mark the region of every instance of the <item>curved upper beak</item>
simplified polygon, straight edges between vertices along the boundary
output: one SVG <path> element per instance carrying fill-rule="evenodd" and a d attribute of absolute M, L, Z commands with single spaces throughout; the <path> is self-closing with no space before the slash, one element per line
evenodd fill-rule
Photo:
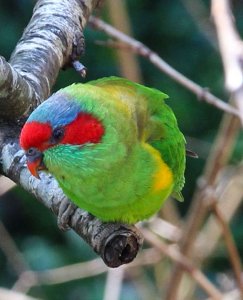
<path fill-rule="evenodd" d="M 27 162 L 27 166 L 29 170 L 32 175 L 39 179 L 40 178 L 38 172 L 40 170 L 45 170 L 47 169 L 43 161 L 43 153 L 39 151 L 39 150 L 35 148 L 31 148 L 26 152 Z"/>

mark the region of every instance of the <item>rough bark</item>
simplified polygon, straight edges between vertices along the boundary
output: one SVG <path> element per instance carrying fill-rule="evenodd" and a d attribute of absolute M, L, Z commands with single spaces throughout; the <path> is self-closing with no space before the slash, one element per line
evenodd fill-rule
<path fill-rule="evenodd" d="M 21 126 L 25 115 L 48 96 L 59 72 L 60 68 L 69 66 L 78 60 L 84 49 L 83 29 L 91 12 L 100 0 L 39 0 L 34 9 L 33 15 L 20 40 L 13 52 L 9 63 L 0 55 L 0 118 L 5 121 L 0 122 L 0 173 L 10 178 L 31 193 L 54 213 L 58 216 L 58 222 L 63 223 L 60 219 L 60 211 L 70 210 L 65 215 L 67 224 L 89 244 L 102 258 L 109 267 L 116 267 L 122 264 L 132 261 L 135 257 L 142 243 L 142 237 L 136 227 L 117 223 L 104 223 L 79 208 L 66 204 L 70 203 L 59 187 L 55 179 L 48 175 L 41 173 L 41 180 L 36 179 L 27 171 L 24 153 L 19 147 L 18 138 Z"/>
<path fill-rule="evenodd" d="M 133 226 L 117 223 L 104 223 L 90 214 L 72 205 L 71 210 L 66 216 L 66 223 L 89 244 L 97 254 L 101 256 L 108 267 L 117 267 L 125 263 L 129 263 L 135 258 L 140 247 L 143 239 L 140 232 Z M 62 205 L 68 206 L 69 201 L 62 191 L 55 179 L 50 175 L 43 173 L 40 174 L 41 180 L 37 179 L 31 175 L 26 166 L 26 158 L 23 150 L 19 149 L 17 134 L 21 127 L 2 123 L 0 126 L 0 145 L 3 145 L 0 160 L 0 172 L 20 185 L 26 190 L 32 194 L 55 214 L 59 217 L 59 211 L 63 209 Z"/>
<path fill-rule="evenodd" d="M 73 60 L 78 60 L 84 49 L 83 29 L 92 10 L 100 0 L 39 0 L 34 8 L 33 15 L 23 34 L 11 56 L 9 64 L 4 58 L 0 56 L 0 118 L 10 119 L 14 119 L 21 116 L 38 105 L 42 101 L 48 97 L 54 84 L 60 69 L 71 64 Z"/>

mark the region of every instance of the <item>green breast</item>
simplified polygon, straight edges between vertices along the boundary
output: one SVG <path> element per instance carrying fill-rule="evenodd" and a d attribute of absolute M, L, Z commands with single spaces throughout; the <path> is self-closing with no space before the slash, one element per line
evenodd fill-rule
<path fill-rule="evenodd" d="M 128 149 L 122 145 L 116 145 L 116 160 L 109 160 L 112 149 L 96 147 L 95 152 L 91 155 L 93 149 L 86 147 L 81 150 L 74 147 L 70 157 L 70 150 L 71 146 L 65 145 L 56 147 L 46 151 L 44 161 L 50 172 L 54 174 L 65 194 L 76 204 L 104 221 L 120 221 L 128 223 L 134 223 L 149 217 L 158 211 L 164 201 L 171 192 L 173 185 L 171 181 L 158 190 L 154 190 L 157 171 L 163 172 L 158 167 L 158 162 L 148 150 L 137 143 L 132 149 Z M 63 154 L 60 160 L 60 153 Z"/>

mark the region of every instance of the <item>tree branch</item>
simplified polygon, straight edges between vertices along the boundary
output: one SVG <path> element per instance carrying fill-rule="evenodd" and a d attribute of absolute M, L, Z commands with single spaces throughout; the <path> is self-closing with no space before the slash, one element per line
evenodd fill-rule
<path fill-rule="evenodd" d="M 123 43 L 123 49 L 125 44 L 125 46 L 136 53 L 146 58 L 155 66 L 174 80 L 189 90 L 197 96 L 198 100 L 203 100 L 208 103 L 212 105 L 225 112 L 227 112 L 241 119 L 241 116 L 237 109 L 230 105 L 224 102 L 212 94 L 205 88 L 203 88 L 173 68 L 168 64 L 156 53 L 140 42 L 130 37 L 101 20 L 93 16 L 89 20 L 89 24 L 96 29 L 104 32 L 108 35 L 117 40 Z M 107 44 L 110 46 L 112 43 Z M 122 47 L 120 44 L 118 47 Z"/>
<path fill-rule="evenodd" d="M 228 91 L 232 93 L 234 100 L 241 114 L 241 122 L 243 125 L 243 103 L 242 99 L 243 91 L 243 70 L 242 66 L 243 56 L 243 47 L 242 41 L 234 25 L 232 13 L 230 8 L 230 4 L 228 0 L 223 0 L 219 1 L 211 0 L 211 10 L 217 33 L 220 51 L 223 63 L 225 76 L 225 85 Z"/>
<path fill-rule="evenodd" d="M 227 249 L 228 249 L 229 257 L 235 277 L 237 284 L 238 284 L 241 295 L 242 298 L 243 296 L 243 283 L 241 273 L 242 275 L 241 261 L 240 256 L 231 232 L 229 227 L 222 212 L 219 208 L 217 204 L 217 200 L 216 198 L 212 206 L 212 210 L 218 222 L 221 227 L 222 233 L 223 234 Z"/>
<path fill-rule="evenodd" d="M 143 229 L 143 233 L 146 240 L 148 242 L 152 245 L 153 245 L 155 249 L 162 252 L 163 254 L 167 256 L 175 262 L 180 265 L 180 267 L 192 277 L 208 295 L 210 295 L 212 300 L 218 300 L 222 299 L 222 294 L 207 278 L 203 273 L 192 264 L 188 257 L 185 256 L 180 252 L 172 245 L 167 245 L 162 242 L 158 237 L 151 232 L 146 229 Z"/>
<path fill-rule="evenodd" d="M 118 223 L 104 223 L 90 214 L 76 207 L 68 220 L 68 225 L 90 245 L 93 249 L 103 260 L 109 267 L 117 267 L 125 263 L 129 263 L 135 258 L 143 240 L 141 235 L 136 227 Z M 2 149 L 1 162 L 0 168 L 3 174 L 22 186 L 26 190 L 32 194 L 55 214 L 59 215 L 60 206 L 64 202 L 69 202 L 63 192 L 54 178 L 47 174 L 41 172 L 41 181 L 31 175 L 26 167 L 26 158 L 23 150 L 20 150 L 18 143 L 12 138 L 8 141 L 3 142 L 0 135 L 0 145 L 3 145 Z M 9 130 L 9 127 L 0 126 L 0 132 L 2 133 Z M 13 131 L 17 132 L 16 127 Z"/>
<path fill-rule="evenodd" d="M 187 214 L 187 218 L 185 223 L 183 232 L 180 243 L 180 249 L 183 255 L 189 257 L 191 254 L 195 245 L 194 243 L 201 226 L 209 211 L 209 207 L 212 202 L 211 199 L 212 194 L 211 192 L 215 190 L 219 174 L 225 166 L 230 158 L 232 153 L 240 126 L 239 125 L 240 123 L 238 119 L 232 115 L 225 114 L 221 123 L 213 148 L 212 148 L 206 163 L 204 173 L 193 196 L 191 205 Z M 172 300 L 176 299 L 178 291 L 183 274 L 183 270 L 179 264 L 175 264 L 171 274 L 167 290 L 166 300 Z"/>
<path fill-rule="evenodd" d="M 12 238 L 8 231 L 5 227 L 3 223 L 0 221 L 0 237 L 1 235 L 0 244 L 0 248 L 5 255 L 9 263 L 9 264 L 18 276 L 22 273 L 29 270 L 30 269 L 28 264 L 23 255 L 19 250 L 15 242 Z"/>
<path fill-rule="evenodd" d="M 215 23 L 219 42 L 220 51 L 224 65 L 226 82 L 226 87 L 231 93 L 232 103 L 233 101 L 239 106 L 238 119 L 231 115 L 225 115 L 221 124 L 216 141 L 207 162 L 204 173 L 204 186 L 198 188 L 193 198 L 191 209 L 189 210 L 187 223 L 181 241 L 181 250 L 184 255 L 188 256 L 191 252 L 193 248 L 195 238 L 201 224 L 208 212 L 208 204 L 211 197 L 205 194 L 206 187 L 214 188 L 219 174 L 222 169 L 226 164 L 230 157 L 240 128 L 239 120 L 241 120 L 241 126 L 243 121 L 243 103 L 242 105 L 243 85 L 242 56 L 242 43 L 234 26 L 230 9 L 229 4 L 227 0 L 217 1 L 211 0 L 211 8 Z M 176 265 L 172 273 L 167 294 L 166 300 L 175 299 L 182 276 L 182 271 L 180 266 Z"/>
<path fill-rule="evenodd" d="M 4 58 L 0 57 L 0 118 L 15 120 L 36 106 L 49 95 L 60 68 L 73 64 L 84 51 L 83 29 L 91 12 L 100 0 L 39 0 L 35 6 L 33 15 L 19 42 L 11 56 L 10 63 L 6 62 Z M 115 267 L 133 260 L 142 244 L 142 236 L 135 227 L 117 223 L 104 223 L 75 206 L 67 222 L 70 227 L 85 240 L 104 261 L 109 267 Z M 42 180 L 37 180 L 31 176 L 26 167 L 24 152 L 19 148 L 18 139 L 21 122 L 17 124 L 4 122 L 0 122 L 0 173 L 10 178 L 36 197 L 55 214 L 59 216 L 59 212 L 65 202 L 71 204 L 59 187 L 55 179 L 45 174 L 40 175 Z M 79 70 L 80 65 L 75 64 Z"/>
<path fill-rule="evenodd" d="M 14 119 L 21 116 L 37 106 L 48 97 L 59 72 L 60 68 L 70 65 L 73 61 L 78 60 L 81 55 L 84 51 L 84 46 L 83 29 L 92 10 L 97 4 L 99 0 L 39 0 L 34 9 L 33 15 L 21 38 L 11 56 L 9 64 L 0 55 L 0 118 L 10 119 Z"/>
<path fill-rule="evenodd" d="M 233 92 L 243 86 L 242 60 L 242 42 L 234 26 L 233 22 L 233 17 L 232 13 L 230 9 L 230 4 L 228 0 L 215 1 L 213 0 L 211 2 L 211 11 L 216 28 L 220 50 L 224 67 L 225 73 L 225 84 L 227 89 L 231 92 Z"/>

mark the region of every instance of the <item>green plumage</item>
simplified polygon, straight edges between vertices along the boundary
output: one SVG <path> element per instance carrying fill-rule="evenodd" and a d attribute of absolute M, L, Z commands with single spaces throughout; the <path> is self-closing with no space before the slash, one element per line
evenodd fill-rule
<path fill-rule="evenodd" d="M 105 221 L 118 221 L 133 223 L 149 217 L 159 209 L 166 198 L 171 194 L 181 200 L 181 190 L 184 184 L 185 154 L 185 140 L 177 125 L 176 119 L 171 109 L 163 101 L 168 96 L 157 90 L 145 87 L 121 78 L 111 77 L 89 82 L 85 84 L 75 84 L 61 90 L 60 97 L 65 97 L 70 101 L 74 101 L 81 105 L 83 110 L 97 117 L 104 124 L 105 132 L 100 143 L 96 144 L 87 144 L 82 146 L 61 144 L 44 151 L 44 162 L 50 172 L 55 176 L 63 190 L 71 200 L 79 206 Z"/>

